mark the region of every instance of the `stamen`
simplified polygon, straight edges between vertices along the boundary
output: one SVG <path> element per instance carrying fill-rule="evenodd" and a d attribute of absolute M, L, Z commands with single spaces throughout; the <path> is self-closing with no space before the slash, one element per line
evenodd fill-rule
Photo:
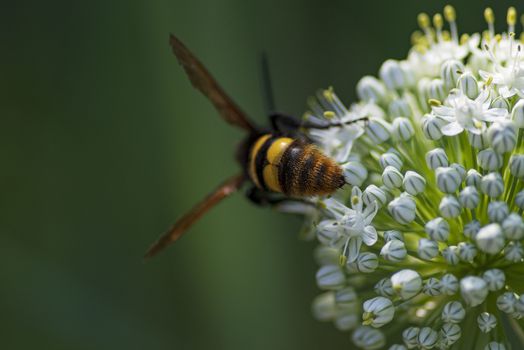
<path fill-rule="evenodd" d="M 514 32 L 515 30 L 515 26 L 517 19 L 517 13 L 515 8 L 513 7 L 509 7 L 508 9 L 507 16 L 508 32 Z"/>
<path fill-rule="evenodd" d="M 437 36 L 437 40 L 440 41 L 442 41 L 443 40 L 442 35 L 443 19 L 441 14 L 438 13 L 433 16 L 433 24 L 436 29 Z"/>
<path fill-rule="evenodd" d="M 428 102 L 429 105 L 432 106 L 441 106 L 442 104 L 439 100 L 433 99 L 429 99 Z"/>
<path fill-rule="evenodd" d="M 488 26 L 490 37 L 491 39 L 494 35 L 494 27 L 495 17 L 493 11 L 490 7 L 487 7 L 484 12 L 484 17 L 488 25 Z"/>
<path fill-rule="evenodd" d="M 424 32 L 428 41 L 430 45 L 433 43 L 433 39 L 430 26 L 430 20 L 429 16 L 425 13 L 421 13 L 417 16 L 417 20 L 419 25 Z"/>
<path fill-rule="evenodd" d="M 445 19 L 449 22 L 454 22 L 456 19 L 456 13 L 454 7 L 450 5 L 446 5 L 444 8 L 444 13 Z"/>
<path fill-rule="evenodd" d="M 323 116 L 327 119 L 331 119 L 335 118 L 335 113 L 332 111 L 325 111 L 323 114 Z"/>
<path fill-rule="evenodd" d="M 450 5 L 446 5 L 444 8 L 444 15 L 445 19 L 449 22 L 450 27 L 451 35 L 452 38 L 455 43 L 458 43 L 458 36 L 456 22 L 456 16 L 455 9 Z"/>
<path fill-rule="evenodd" d="M 468 34 L 462 34 L 460 38 L 460 44 L 462 45 L 466 44 L 470 37 Z"/>

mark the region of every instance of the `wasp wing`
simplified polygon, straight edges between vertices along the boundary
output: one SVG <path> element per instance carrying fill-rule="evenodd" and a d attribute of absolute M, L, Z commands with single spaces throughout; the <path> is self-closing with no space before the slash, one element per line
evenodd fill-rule
<path fill-rule="evenodd" d="M 222 117 L 229 123 L 252 132 L 256 130 L 254 126 L 240 109 L 218 84 L 214 78 L 204 66 L 178 38 L 171 34 L 170 37 L 170 44 L 175 55 L 187 74 L 193 86 L 196 88 L 210 100 Z"/>
<path fill-rule="evenodd" d="M 227 180 L 211 193 L 203 200 L 194 207 L 174 224 L 170 229 L 155 242 L 152 245 L 145 254 L 145 258 L 152 257 L 162 250 L 169 244 L 180 238 L 190 226 L 203 216 L 206 212 L 217 204 L 222 200 L 238 190 L 246 178 L 242 174 L 233 177 Z"/>

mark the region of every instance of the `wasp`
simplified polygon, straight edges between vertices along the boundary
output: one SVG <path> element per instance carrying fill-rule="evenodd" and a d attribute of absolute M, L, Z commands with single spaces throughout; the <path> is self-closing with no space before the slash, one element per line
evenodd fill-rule
<path fill-rule="evenodd" d="M 145 257 L 151 257 L 179 238 L 198 220 L 209 210 L 225 198 L 237 191 L 246 183 L 252 184 L 248 193 L 248 198 L 257 204 L 273 204 L 286 199 L 297 199 L 331 194 L 346 184 L 342 168 L 338 163 L 323 153 L 301 132 L 310 128 L 323 129 L 335 127 L 365 119 L 363 118 L 346 122 L 334 122 L 312 117 L 305 120 L 284 114 L 274 113 L 269 116 L 271 128 L 262 128 L 255 125 L 219 85 L 206 68 L 176 36 L 170 35 L 169 43 L 174 54 L 185 71 L 193 86 L 201 92 L 213 105 L 219 114 L 226 122 L 247 132 L 247 136 L 240 144 L 236 153 L 236 158 L 240 165 L 241 172 L 225 181 L 181 218 L 147 250 Z"/>

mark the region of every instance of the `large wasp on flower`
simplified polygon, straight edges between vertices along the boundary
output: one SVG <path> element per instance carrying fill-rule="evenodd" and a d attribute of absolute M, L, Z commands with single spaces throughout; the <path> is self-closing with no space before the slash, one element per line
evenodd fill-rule
<path fill-rule="evenodd" d="M 227 122 L 246 131 L 248 136 L 240 143 L 236 153 L 236 158 L 241 167 L 241 171 L 224 182 L 178 221 L 150 247 L 144 256 L 151 257 L 182 236 L 184 232 L 210 209 L 226 197 L 240 189 L 245 184 L 249 184 L 248 198 L 258 204 L 274 204 L 286 199 L 298 199 L 314 196 L 329 195 L 346 184 L 342 168 L 335 160 L 322 153 L 301 131 L 307 129 L 327 129 L 364 120 L 364 118 L 343 122 L 336 122 L 313 117 L 302 119 L 278 113 L 274 113 L 269 116 L 271 128 L 262 128 L 255 125 L 222 89 L 204 66 L 176 36 L 170 35 L 170 43 L 173 52 L 186 72 L 193 86 L 201 92 L 214 106 L 222 118 Z"/>

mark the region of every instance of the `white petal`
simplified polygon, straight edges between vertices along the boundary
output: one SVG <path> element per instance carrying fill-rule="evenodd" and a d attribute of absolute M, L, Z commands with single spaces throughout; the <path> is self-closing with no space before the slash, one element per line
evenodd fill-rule
<path fill-rule="evenodd" d="M 358 257 L 361 245 L 362 245 L 362 238 L 358 237 L 351 237 L 350 239 L 349 237 L 348 250 L 348 262 L 354 262 Z"/>
<path fill-rule="evenodd" d="M 378 210 L 378 205 L 376 201 L 373 201 L 371 204 L 366 207 L 362 214 L 365 225 L 369 225 L 375 216 Z"/>
<path fill-rule="evenodd" d="M 444 125 L 441 129 L 442 134 L 446 135 L 447 136 L 453 136 L 458 134 L 462 132 L 465 129 L 457 122 L 453 122 L 446 125 Z"/>
<path fill-rule="evenodd" d="M 479 120 L 487 121 L 490 122 L 499 121 L 504 118 L 508 115 L 508 111 L 506 109 L 502 108 L 492 108 L 488 110 L 482 115 L 482 117 L 479 116 Z"/>
<path fill-rule="evenodd" d="M 372 226 L 371 225 L 365 227 L 362 236 L 363 241 L 367 246 L 371 246 L 377 242 L 377 237 L 378 237 L 376 229 Z"/>
<path fill-rule="evenodd" d="M 454 116 L 454 109 L 450 107 L 446 106 L 433 106 L 432 109 L 435 114 L 441 117 L 445 117 L 447 116 L 449 117 Z"/>

